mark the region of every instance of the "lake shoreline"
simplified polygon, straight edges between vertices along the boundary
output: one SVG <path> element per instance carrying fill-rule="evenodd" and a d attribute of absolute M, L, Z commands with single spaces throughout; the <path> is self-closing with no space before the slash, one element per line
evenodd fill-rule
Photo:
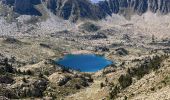
<path fill-rule="evenodd" d="M 103 69 L 104 68 L 113 64 L 113 62 L 109 60 L 107 60 L 104 56 L 100 56 L 95 54 L 68 54 L 64 56 L 64 57 L 57 60 L 56 59 L 56 64 L 62 67 L 63 68 L 67 68 L 75 70 L 80 70 L 82 72 L 96 72 Z"/>

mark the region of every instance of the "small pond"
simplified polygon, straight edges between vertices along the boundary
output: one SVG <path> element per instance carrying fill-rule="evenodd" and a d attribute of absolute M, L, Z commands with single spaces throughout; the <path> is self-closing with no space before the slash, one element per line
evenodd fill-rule
<path fill-rule="evenodd" d="M 56 63 L 62 67 L 62 66 L 68 68 L 70 68 L 76 70 L 80 70 L 82 72 L 95 72 L 102 69 L 107 66 L 111 65 L 112 63 L 112 62 L 106 59 L 102 56 L 98 56 L 94 54 L 78 54 L 72 55 L 74 54 L 67 54 L 69 55 L 65 55 L 64 58 L 57 60 Z"/>

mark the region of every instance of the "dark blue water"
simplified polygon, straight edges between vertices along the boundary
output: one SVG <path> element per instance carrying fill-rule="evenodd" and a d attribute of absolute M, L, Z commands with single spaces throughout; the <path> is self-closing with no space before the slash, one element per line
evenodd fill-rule
<path fill-rule="evenodd" d="M 71 54 L 67 55 L 63 58 L 58 60 L 56 63 L 59 65 L 70 68 L 75 70 L 79 70 L 83 72 L 95 72 L 102 69 L 107 66 L 111 65 L 112 63 L 112 62 L 108 60 L 101 56 L 99 56 L 92 54 L 82 54 L 74 55 Z"/>

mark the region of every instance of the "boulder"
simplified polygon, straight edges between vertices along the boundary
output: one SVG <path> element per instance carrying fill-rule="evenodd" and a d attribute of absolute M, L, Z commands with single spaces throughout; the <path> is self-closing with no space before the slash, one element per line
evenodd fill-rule
<path fill-rule="evenodd" d="M 56 72 L 57 73 L 54 73 L 48 77 L 49 81 L 53 83 L 55 83 L 60 86 L 65 85 L 70 79 L 70 77 L 66 75 Z"/>

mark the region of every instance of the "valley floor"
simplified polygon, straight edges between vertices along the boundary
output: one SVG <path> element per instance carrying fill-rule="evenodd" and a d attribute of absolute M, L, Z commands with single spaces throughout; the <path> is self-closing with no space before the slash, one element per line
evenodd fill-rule
<path fill-rule="evenodd" d="M 106 27 L 102 27 L 98 30 L 86 30 L 86 26 L 80 27 L 78 25 L 78 29 L 74 29 L 54 32 L 45 35 L 13 36 L 15 37 L 5 36 L 0 37 L 0 88 L 0 98 L 13 99 L 31 99 L 29 98 L 52 100 L 59 100 L 63 99 L 68 100 L 131 100 L 169 100 L 170 98 L 169 88 L 170 84 L 170 60 L 169 55 L 170 51 L 169 47 L 170 43 L 168 38 L 157 38 L 157 35 L 153 36 L 145 34 L 142 34 L 143 26 L 136 31 L 136 26 L 132 24 L 110 26 L 109 22 Z M 116 61 L 116 64 L 107 67 L 95 73 L 87 73 L 71 70 L 67 68 L 62 68 L 54 63 L 56 60 L 62 58 L 66 54 L 80 54 L 83 53 L 91 53 L 103 56 L 112 61 Z M 89 25 L 94 23 L 88 23 Z"/>

